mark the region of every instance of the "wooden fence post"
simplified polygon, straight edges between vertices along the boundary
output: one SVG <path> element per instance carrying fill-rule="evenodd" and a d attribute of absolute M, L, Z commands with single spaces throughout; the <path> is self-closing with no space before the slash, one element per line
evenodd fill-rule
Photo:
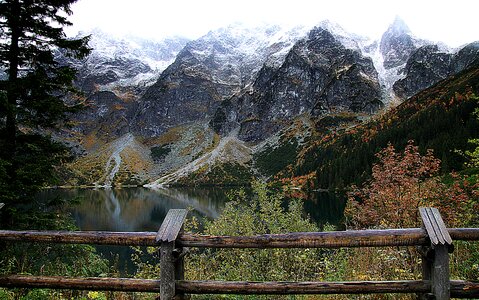
<path fill-rule="evenodd" d="M 0 209 L 2 209 L 3 208 L 5 204 L 4 203 L 0 203 Z"/>
<path fill-rule="evenodd" d="M 431 275 L 433 260 L 434 262 L 434 252 L 431 248 L 430 246 L 419 246 L 419 251 L 421 255 L 422 273 L 422 279 L 425 280 L 432 280 L 432 275 Z M 425 300 L 432 299 L 434 298 L 433 294 L 430 292 L 426 294 L 418 294 L 418 298 L 421 300 Z"/>
<path fill-rule="evenodd" d="M 423 279 L 427 279 L 431 280 L 431 293 L 423 296 L 423 298 L 428 299 L 432 298 L 438 300 L 450 300 L 450 281 L 449 258 L 449 252 L 453 252 L 452 240 L 441 216 L 439 212 L 436 208 L 420 208 L 420 213 L 424 227 L 432 245 L 423 251 Z"/>
<path fill-rule="evenodd" d="M 175 252 L 179 252 L 175 248 L 175 241 L 183 226 L 183 224 L 187 214 L 187 210 L 183 209 L 170 209 L 161 226 L 156 236 L 156 240 L 160 245 L 160 300 L 183 299 L 183 295 L 180 294 L 176 295 L 175 280 L 184 279 L 182 277 L 184 273 L 182 260 L 182 256 L 178 261 L 175 257 Z"/>

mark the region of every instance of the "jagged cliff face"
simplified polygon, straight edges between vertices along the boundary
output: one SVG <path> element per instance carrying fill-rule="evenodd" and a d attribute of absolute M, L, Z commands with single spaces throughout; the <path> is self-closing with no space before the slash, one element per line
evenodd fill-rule
<path fill-rule="evenodd" d="M 76 85 L 84 93 L 86 108 L 79 113 L 72 116 L 74 126 L 67 134 L 66 138 L 76 146 L 77 152 L 82 153 L 94 150 L 102 144 L 118 138 L 131 131 L 131 123 L 138 108 L 138 99 L 148 86 L 152 85 L 164 69 L 173 62 L 177 54 L 186 44 L 187 40 L 183 38 L 168 38 L 162 41 L 154 42 L 136 38 L 126 38 L 120 39 L 109 36 L 98 30 L 94 30 L 91 34 L 89 45 L 93 50 L 91 54 L 84 60 L 76 61 L 57 53 L 57 59 L 62 63 L 74 65 L 78 70 Z"/>
<path fill-rule="evenodd" d="M 383 105 L 380 100 L 380 87 L 378 81 L 378 76 L 370 59 L 363 57 L 359 51 L 346 48 L 337 38 L 327 30 L 322 28 L 314 28 L 307 37 L 297 42 L 287 55 L 282 65 L 277 69 L 266 66 L 260 71 L 252 89 L 222 103 L 211 122 L 212 127 L 221 134 L 226 134 L 236 127 L 240 127 L 239 136 L 242 140 L 257 142 L 267 137 L 281 128 L 294 117 L 303 113 L 309 113 L 316 116 L 339 111 L 374 112 Z"/>
<path fill-rule="evenodd" d="M 469 44 L 465 46 L 456 52 L 453 58 L 453 72 L 456 73 L 460 72 L 465 69 L 471 66 L 479 61 L 479 40 Z"/>
<path fill-rule="evenodd" d="M 121 98 L 117 96 L 112 92 L 106 91 L 99 91 L 90 96 L 86 104 L 86 108 L 76 115 L 77 127 L 83 135 L 87 135 L 93 132 L 99 132 L 107 141 L 121 136 L 130 132 L 130 121 L 133 113 L 136 109 L 137 103 L 128 99 Z"/>
<path fill-rule="evenodd" d="M 404 71 L 405 77 L 394 84 L 394 90 L 396 94 L 403 98 L 408 98 L 446 78 L 459 72 L 469 67 L 475 62 L 479 61 L 479 42 L 475 42 L 467 45 L 457 52 L 453 53 L 447 52 L 447 49 L 441 49 L 436 45 L 423 46 L 412 53 L 408 60 Z"/>
<path fill-rule="evenodd" d="M 249 29 L 238 26 L 231 26 L 225 29 L 211 32 L 198 40 L 191 42 L 180 52 L 174 63 L 167 68 L 156 83 L 148 89 L 140 100 L 141 104 L 134 121 L 134 132 L 144 136 L 154 137 L 161 134 L 170 127 L 190 122 L 207 120 L 214 114 L 220 103 L 239 92 L 250 83 L 264 63 L 274 66 L 282 57 L 286 49 L 290 48 L 297 37 L 293 34 L 285 34 L 278 26 L 255 29 Z"/>
<path fill-rule="evenodd" d="M 384 60 L 383 59 L 383 64 L 386 69 L 398 67 L 405 64 L 412 52 L 416 50 L 420 46 L 424 45 L 426 42 L 413 37 L 411 31 L 401 18 L 396 17 L 394 21 L 382 36 L 380 41 L 379 48 Z"/>
<path fill-rule="evenodd" d="M 409 98 L 419 91 L 426 88 L 450 75 L 452 72 L 452 55 L 441 51 L 437 45 L 428 45 L 420 48 L 411 54 L 407 62 L 403 72 L 406 77 L 394 83 L 394 90 L 397 95 L 403 98 Z"/>

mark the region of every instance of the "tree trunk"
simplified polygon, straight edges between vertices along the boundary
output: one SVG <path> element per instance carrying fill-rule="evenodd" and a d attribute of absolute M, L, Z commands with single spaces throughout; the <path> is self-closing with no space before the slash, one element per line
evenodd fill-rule
<path fill-rule="evenodd" d="M 6 133 L 7 143 L 10 149 L 7 153 L 7 158 L 12 164 L 8 170 L 10 178 L 14 181 L 16 174 L 15 157 L 17 149 L 17 112 L 18 92 L 19 88 L 18 83 L 19 55 L 19 40 L 21 33 L 21 8 L 18 0 L 13 0 L 11 6 L 11 13 L 7 22 L 11 32 L 11 39 L 9 49 L 9 62 L 7 88 L 7 100 Z"/>

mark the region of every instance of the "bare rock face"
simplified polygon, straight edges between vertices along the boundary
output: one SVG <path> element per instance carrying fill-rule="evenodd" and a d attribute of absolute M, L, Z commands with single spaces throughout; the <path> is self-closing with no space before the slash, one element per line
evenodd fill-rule
<path fill-rule="evenodd" d="M 413 37 L 409 28 L 401 18 L 397 17 L 394 21 L 382 36 L 380 42 L 379 48 L 384 60 L 383 64 L 386 69 L 397 67 L 403 65 L 408 59 L 412 52 L 425 43 L 425 42 Z"/>
<path fill-rule="evenodd" d="M 91 95 L 99 90 L 104 91 L 111 91 L 118 88 L 124 88 L 137 89 L 153 83 L 164 69 L 173 62 L 177 54 L 186 44 L 188 40 L 184 38 L 178 37 L 167 38 L 160 41 L 151 41 L 139 38 L 131 37 L 120 38 L 111 36 L 99 30 L 94 30 L 88 33 L 90 36 L 89 46 L 92 50 L 91 54 L 86 58 L 80 61 L 74 60 L 64 56 L 61 52 L 57 52 L 57 60 L 63 63 L 67 63 L 74 66 L 78 71 L 76 85 L 87 95 Z"/>
<path fill-rule="evenodd" d="M 84 166 L 86 183 L 99 182 L 112 183 L 130 182 L 128 178 L 135 178 L 135 184 L 163 175 L 167 182 L 182 180 L 190 175 L 197 176 L 229 177 L 226 174 L 248 169 L 255 148 L 272 140 L 298 120 L 318 126 L 325 122 L 313 122 L 343 115 L 361 118 L 378 110 L 395 94 L 403 98 L 409 97 L 443 79 L 479 62 L 479 42 L 470 44 L 455 53 L 414 37 L 404 22 L 397 18 L 377 42 L 347 32 L 332 22 L 325 21 L 311 30 L 304 28 L 285 29 L 275 26 L 248 28 L 237 24 L 213 31 L 194 41 L 174 38 L 159 42 L 131 39 L 119 40 L 94 32 L 92 55 L 83 61 L 70 61 L 59 53 L 57 58 L 60 63 L 75 65 L 80 72 L 76 83 L 85 93 L 86 110 L 72 116 L 74 127 L 63 131 L 61 138 L 73 145 Z M 108 172 L 112 161 L 120 161 L 114 169 L 118 172 Z M 110 180 L 103 180 L 107 172 Z"/>
<path fill-rule="evenodd" d="M 89 44 L 93 52 L 86 58 L 82 60 L 73 60 L 57 51 L 56 59 L 62 64 L 73 65 L 78 71 L 75 84 L 83 92 L 86 99 L 86 108 L 71 117 L 75 125 L 72 130 L 84 136 L 92 134 L 106 141 L 118 138 L 131 131 L 130 126 L 138 107 L 138 98 L 145 90 L 147 86 L 153 84 L 163 70 L 174 61 L 177 54 L 187 42 L 185 38 L 176 37 L 154 42 L 132 37 L 118 38 L 110 36 L 98 30 L 89 33 L 91 37 Z"/>
<path fill-rule="evenodd" d="M 222 103 L 216 112 L 210 124 L 218 133 L 225 134 L 236 127 L 240 126 L 239 137 L 246 141 L 259 141 L 270 135 L 284 126 L 292 117 L 305 113 L 320 115 L 330 112 L 344 111 L 365 112 L 374 112 L 382 106 L 380 99 L 380 87 L 378 81 L 378 76 L 371 60 L 362 56 L 360 52 L 346 47 L 332 34 L 327 30 L 319 27 L 312 30 L 307 37 L 297 42 L 289 52 L 281 66 L 276 69 L 266 66 L 260 71 L 252 89 Z"/>
<path fill-rule="evenodd" d="M 134 133 L 149 137 L 158 136 L 169 127 L 190 122 L 203 121 L 209 119 L 214 113 L 221 102 L 240 92 L 243 88 L 251 83 L 263 64 L 275 65 L 275 60 L 285 48 L 291 47 L 296 35 L 289 35 L 282 32 L 277 26 L 254 29 L 245 28 L 239 25 L 234 25 L 226 28 L 211 32 L 199 39 L 188 43 L 176 58 L 175 62 L 164 71 L 156 83 L 149 88 L 140 100 L 140 106 L 134 122 Z"/>
<path fill-rule="evenodd" d="M 451 75 L 452 71 L 452 61 L 453 55 L 448 53 L 441 52 L 437 45 L 428 45 L 420 48 L 413 53 L 408 60 L 404 70 L 406 77 L 396 82 L 393 87 L 394 90 L 397 95 L 402 98 L 409 98 L 418 92 Z"/>
<path fill-rule="evenodd" d="M 111 140 L 124 135 L 130 131 L 130 121 L 133 117 L 132 115 L 136 109 L 137 103 L 133 101 L 128 101 L 128 99 L 120 98 L 112 92 L 106 91 L 101 91 L 93 94 L 88 98 L 85 109 L 75 115 L 76 124 L 75 129 L 85 136 L 93 132 L 97 132 L 104 140 Z"/>
<path fill-rule="evenodd" d="M 455 53 L 450 53 L 440 49 L 437 45 L 430 45 L 421 47 L 411 54 L 404 69 L 405 77 L 395 83 L 393 87 L 394 91 L 399 97 L 408 98 L 450 76 L 458 73 L 471 66 L 475 63 L 479 62 L 479 42 L 475 42 L 467 45 Z"/>
<path fill-rule="evenodd" d="M 463 70 L 479 62 L 479 41 L 475 41 L 465 46 L 456 53 L 455 54 L 453 60 L 453 69 L 455 73 L 461 72 Z"/>

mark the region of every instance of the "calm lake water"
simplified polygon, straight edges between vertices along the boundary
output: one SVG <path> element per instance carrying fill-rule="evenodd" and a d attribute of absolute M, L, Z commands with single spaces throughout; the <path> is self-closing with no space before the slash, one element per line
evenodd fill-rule
<path fill-rule="evenodd" d="M 221 212 L 227 199 L 227 193 L 235 189 L 207 187 L 208 188 L 173 188 L 154 190 L 143 188 L 102 189 L 56 189 L 44 190 L 39 197 L 51 199 L 59 197 L 65 199 L 74 199 L 75 204 L 71 206 L 70 211 L 76 223 L 80 230 L 91 231 L 154 231 L 158 230 L 169 209 L 178 208 L 193 208 L 192 213 L 198 217 L 212 219 L 217 218 Z M 306 201 L 304 205 L 305 211 L 317 224 L 322 225 L 326 223 L 337 225 L 341 224 L 344 209 L 345 201 L 329 193 L 317 193 L 312 201 Z M 120 269 L 127 273 L 131 273 L 134 269 L 130 261 L 132 250 L 127 247 L 113 246 L 97 247 L 98 251 L 111 261 L 115 261 Z"/>
<path fill-rule="evenodd" d="M 58 197 L 66 199 L 74 199 L 76 203 L 71 206 L 71 213 L 78 227 L 82 230 L 123 231 L 157 231 L 169 209 L 178 208 L 193 208 L 193 215 L 214 219 L 218 217 L 227 199 L 227 194 L 233 188 L 221 188 L 207 187 L 205 188 L 172 188 L 155 190 L 143 188 L 99 189 L 52 189 L 43 191 L 40 197 L 53 198 Z M 313 221 L 320 225 L 326 223 L 337 225 L 341 223 L 344 209 L 345 201 L 334 195 L 327 193 L 317 193 L 312 201 L 306 201 L 304 205 L 305 212 L 310 215 Z"/>
<path fill-rule="evenodd" d="M 143 188 L 124 188 L 120 189 L 69 189 L 47 190 L 42 193 L 42 197 L 60 197 L 68 199 L 74 199 L 76 203 L 71 206 L 71 213 L 78 227 L 82 230 L 123 231 L 157 231 L 168 211 L 173 208 L 193 208 L 193 214 L 213 219 L 217 218 L 225 202 L 227 190 L 211 188 L 205 189 L 164 189 L 154 190 Z"/>

